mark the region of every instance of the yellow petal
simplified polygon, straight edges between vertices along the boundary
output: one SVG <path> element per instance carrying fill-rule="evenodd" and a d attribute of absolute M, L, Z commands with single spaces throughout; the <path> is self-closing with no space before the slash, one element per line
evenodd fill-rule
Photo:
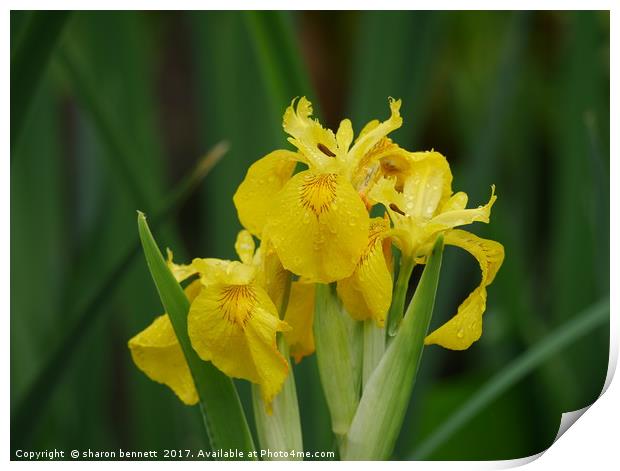
<path fill-rule="evenodd" d="M 350 165 L 354 166 L 361 161 L 368 152 L 386 136 L 391 132 L 399 128 L 402 124 L 402 118 L 399 111 L 401 106 L 401 100 L 395 100 L 390 97 L 389 103 L 391 114 L 387 120 L 377 124 L 377 121 L 372 121 L 367 124 L 351 149 L 349 153 Z"/>
<path fill-rule="evenodd" d="M 339 296 L 350 315 L 357 320 L 374 319 L 379 327 L 384 327 L 385 317 L 390 307 L 392 294 L 392 281 L 391 274 L 386 261 L 383 249 L 383 239 L 390 224 L 382 218 L 374 218 L 371 222 L 367 246 L 352 276 L 343 280 L 338 281 L 337 290 Z"/>
<path fill-rule="evenodd" d="M 436 211 L 441 202 L 448 199 L 451 193 L 452 175 L 447 161 L 444 156 L 437 152 L 428 152 L 416 153 L 418 160 L 411 164 L 404 182 L 403 192 L 404 198 L 404 207 L 400 208 L 407 214 L 415 218 L 430 219 Z"/>
<path fill-rule="evenodd" d="M 245 264 L 251 264 L 253 260 L 255 249 L 255 245 L 254 240 L 252 236 L 249 231 L 245 230 L 241 230 L 238 234 L 235 244 L 235 250 L 238 255 L 240 260 Z"/>
<path fill-rule="evenodd" d="M 336 134 L 336 138 L 338 150 L 343 153 L 347 153 L 353 139 L 353 133 L 352 124 L 349 119 L 343 119 L 340 124 Z"/>
<path fill-rule="evenodd" d="M 331 165 L 338 150 L 336 138 L 331 130 L 323 128 L 317 120 L 311 118 L 312 112 L 312 105 L 305 97 L 301 97 L 295 107 L 295 99 L 286 110 L 283 117 L 283 129 L 292 137 L 288 139 L 306 157 L 308 165 L 312 168 L 319 168 Z"/>
<path fill-rule="evenodd" d="M 276 345 L 276 333 L 287 329 L 288 325 L 278 319 L 276 308 L 263 289 L 254 284 L 231 284 L 227 279 L 236 279 L 230 272 L 225 274 L 217 273 L 214 281 L 206 285 L 192 304 L 188 316 L 188 333 L 194 349 L 203 360 L 210 361 L 228 376 L 246 379 L 260 385 L 265 402 L 269 403 L 281 388 L 288 371 L 288 364 L 279 352 Z"/>
<path fill-rule="evenodd" d="M 485 205 L 470 209 L 454 209 L 448 210 L 439 214 L 432 219 L 431 223 L 439 227 L 450 228 L 463 225 L 470 224 L 474 222 L 481 222 L 488 223 L 492 207 L 497 198 L 495 194 L 495 187 L 493 184 L 491 196 L 488 203 Z"/>
<path fill-rule="evenodd" d="M 238 216 L 243 226 L 256 236 L 261 237 L 268 213 L 274 198 L 291 176 L 297 160 L 299 160 L 299 155 L 285 150 L 277 150 L 257 161 L 250 166 L 246 175 L 233 197 Z"/>
<path fill-rule="evenodd" d="M 313 330 L 314 307 L 315 293 L 315 285 L 311 283 L 293 282 L 291 285 L 291 290 L 290 297 L 284 321 L 291 326 L 291 330 L 284 333 L 285 339 L 289 347 L 290 354 L 295 358 L 296 363 L 299 363 L 304 356 L 311 355 L 315 349 Z"/>
<path fill-rule="evenodd" d="M 181 265 L 173 263 L 173 253 L 171 249 L 167 248 L 167 265 L 177 281 L 180 282 L 196 274 L 197 270 L 193 266 L 192 264 L 188 265 Z"/>
<path fill-rule="evenodd" d="M 188 405 L 195 405 L 198 401 L 198 396 L 185 358 L 167 314 L 165 314 L 156 318 L 151 325 L 131 339 L 128 344 L 134 363 L 152 380 L 166 385 L 172 389 L 182 402 Z"/>
<path fill-rule="evenodd" d="M 256 277 L 256 281 L 259 286 L 263 287 L 280 312 L 282 305 L 284 292 L 288 279 L 291 275 L 283 266 L 269 238 L 264 238 L 261 242 L 260 246 L 256 253 L 253 263 L 257 266 Z"/>
<path fill-rule="evenodd" d="M 369 223 L 369 218 L 363 202 L 348 181 L 340 175 L 332 173 L 320 173 L 308 170 L 297 174 L 288 182 L 280 193 L 270 216 L 269 233 L 273 244 L 285 268 L 294 273 L 317 282 L 328 283 L 351 275 L 366 245 Z"/>
<path fill-rule="evenodd" d="M 438 212 L 440 214 L 445 212 L 454 211 L 458 211 L 463 210 L 466 208 L 468 200 L 468 195 L 463 192 L 458 192 L 454 194 L 447 200 L 444 203 L 440 208 Z"/>
<path fill-rule="evenodd" d="M 452 245 L 463 248 L 473 255 L 479 263 L 482 275 L 480 284 L 459 307 L 456 315 L 443 325 L 427 336 L 425 340 L 425 345 L 436 344 L 452 350 L 463 350 L 468 348 L 471 344 L 479 339 L 482 333 L 482 316 L 485 310 L 487 296 L 486 287 L 491 284 L 504 259 L 504 248 L 500 243 L 490 240 L 480 238 L 468 232 L 460 230 L 450 230 L 445 233 L 444 241 L 448 245 Z"/>

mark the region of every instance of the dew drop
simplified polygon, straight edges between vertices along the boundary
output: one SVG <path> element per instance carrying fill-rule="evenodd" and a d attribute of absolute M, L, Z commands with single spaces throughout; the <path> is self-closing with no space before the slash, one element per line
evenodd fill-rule
<path fill-rule="evenodd" d="M 464 332 L 462 328 L 459 328 L 456 334 L 456 336 L 460 339 L 462 339 L 464 336 Z"/>

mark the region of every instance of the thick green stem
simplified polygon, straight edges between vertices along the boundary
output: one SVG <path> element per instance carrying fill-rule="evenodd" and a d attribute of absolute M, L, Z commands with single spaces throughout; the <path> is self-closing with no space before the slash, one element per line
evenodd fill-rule
<path fill-rule="evenodd" d="M 272 409 L 271 413 L 267 412 L 267 408 L 262 398 L 259 385 L 252 384 L 252 400 L 259 443 L 262 450 L 303 452 L 303 441 L 295 380 L 292 366 L 290 361 L 289 348 L 282 334 L 278 334 L 278 349 L 287 361 L 289 368 L 289 373 L 280 392 L 273 400 L 271 405 Z M 285 286 L 280 311 L 280 317 L 284 318 L 290 297 L 291 277 L 289 273 Z M 297 456 L 281 457 L 274 457 L 266 456 L 267 460 L 290 460 L 303 459 Z"/>
<path fill-rule="evenodd" d="M 369 319 L 364 322 L 363 343 L 363 359 L 362 382 L 363 387 L 364 387 L 376 367 L 379 363 L 385 351 L 385 329 L 378 327 L 373 319 Z"/>
<path fill-rule="evenodd" d="M 414 258 L 402 255 L 400 260 L 400 266 L 397 280 L 394 291 L 392 302 L 388 316 L 388 323 L 386 333 L 388 336 L 393 337 L 396 333 L 403 317 L 406 298 L 409 285 L 409 281 L 415 264 Z"/>
<path fill-rule="evenodd" d="M 314 328 L 315 343 L 318 367 L 321 382 L 332 421 L 332 429 L 340 443 L 347 432 L 357 408 L 359 399 L 361 376 L 361 367 L 358 357 L 358 349 L 361 345 L 361 323 L 355 321 L 343 310 L 333 287 L 326 284 L 316 284 L 316 294 Z"/>

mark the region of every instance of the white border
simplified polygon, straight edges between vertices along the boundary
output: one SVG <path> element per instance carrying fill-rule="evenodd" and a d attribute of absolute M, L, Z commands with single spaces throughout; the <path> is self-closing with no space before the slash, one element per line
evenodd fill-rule
<path fill-rule="evenodd" d="M 458 462 L 415 462 L 416 469 L 499 469 L 527 464 L 528 469 L 546 469 L 553 467 L 582 470 L 586 466 L 599 466 L 603 469 L 609 469 L 611 464 L 618 463 L 617 425 L 615 421 L 620 415 L 620 385 L 611 382 L 617 365 L 619 332 L 619 325 L 616 313 L 617 299 L 615 293 L 618 252 L 616 246 L 611 244 L 611 344 L 609 370 L 603 394 L 587 411 L 579 421 L 579 425 L 568 430 L 546 451 L 534 457 L 508 461 Z M 228 0 L 223 8 L 200 1 L 178 0 L 174 3 L 158 0 L 89 2 L 29 0 L 20 2 L 12 1 L 6 2 L 9 9 L 156 9 L 166 10 L 211 8 L 216 9 L 375 9 L 379 6 L 383 9 L 520 9 L 588 9 L 611 10 L 610 77 L 611 88 L 610 129 L 618 129 L 618 92 L 612 85 L 618 83 L 618 32 L 611 1 L 591 0 L 587 2 L 567 1 L 508 1 L 500 3 L 476 0 L 467 2 L 438 0 L 431 2 L 412 2 L 384 0 L 380 4 L 366 1 L 329 1 L 321 0 L 292 2 L 288 1 L 272 1 L 255 2 Z M 2 96 L 5 104 L 2 119 L 4 154 L 2 165 L 0 192 L 2 215 L 1 247 L 10 248 L 9 234 L 10 215 L 10 161 L 9 148 L 10 134 L 9 87 L 10 41 L 4 40 L 2 47 Z M 6 459 L 10 459 L 9 441 L 10 433 L 10 420 L 9 389 L 5 386 L 1 392 L 4 405 L 4 424 L 1 437 L 7 451 Z M 9 287 L 10 279 L 9 264 L 4 262 L 0 287 L 5 306 L 5 322 L 9 323 Z M 48 466 L 58 469 L 92 467 L 106 469 L 111 465 L 105 462 L 49 462 Z M 183 467 L 205 470 L 205 466 L 215 466 L 219 469 L 237 469 L 242 463 L 220 462 L 216 463 L 186 462 Z M 2 367 L 5 379 L 9 377 L 10 339 L 9 328 L 4 328 L 4 338 Z M 316 463 L 263 462 L 250 465 L 273 468 L 296 466 L 316 466 Z M 151 469 L 169 467 L 168 462 L 119 462 L 121 466 L 137 466 Z M 322 462 L 319 466 L 328 468 L 345 466 L 366 467 L 370 463 L 352 463 Z M 619 156 L 618 136 L 611 132 L 610 156 Z M 381 466 L 411 469 L 412 462 L 384 462 Z M 618 240 L 618 225 L 615 219 L 610 218 L 611 241 Z M 617 181 L 618 174 L 616 158 L 611 158 L 611 181 Z M 10 13 L 6 10 L 4 24 L 4 38 L 8 39 L 10 28 Z M 617 208 L 618 194 L 616 187 L 611 185 L 611 208 Z M 28 467 L 39 465 L 31 462 L 10 462 L 13 467 Z"/>

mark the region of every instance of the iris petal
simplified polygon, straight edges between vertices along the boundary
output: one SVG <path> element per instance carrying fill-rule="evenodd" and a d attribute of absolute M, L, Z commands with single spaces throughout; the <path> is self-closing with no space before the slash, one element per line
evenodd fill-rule
<path fill-rule="evenodd" d="M 390 306 L 392 295 L 392 277 L 386 261 L 383 249 L 383 238 L 390 224 L 382 218 L 374 218 L 371 222 L 368 245 L 351 277 L 338 281 L 337 288 L 338 294 L 350 315 L 357 320 L 362 320 L 370 318 L 374 319 L 379 327 L 384 327 L 385 317 Z"/>
<path fill-rule="evenodd" d="M 446 244 L 460 247 L 472 254 L 478 262 L 481 269 L 481 283 L 466 299 L 459 307 L 456 315 L 443 325 L 427 336 L 425 340 L 425 345 L 436 344 L 452 350 L 463 350 L 468 348 L 471 344 L 479 339 L 482 333 L 482 317 L 486 307 L 487 292 L 486 287 L 491 284 L 504 259 L 504 249 L 502 245 L 495 241 L 480 238 L 468 232 L 460 230 L 450 230 L 445 233 L 444 239 Z"/>
<path fill-rule="evenodd" d="M 190 371 L 168 315 L 164 314 L 156 318 L 151 325 L 129 340 L 128 345 L 134 362 L 151 380 L 168 385 L 185 405 L 195 405 L 198 401 L 198 397 Z M 197 279 L 185 289 L 186 295 L 190 301 L 196 297 L 202 288 L 201 284 Z"/>
<path fill-rule="evenodd" d="M 267 215 L 275 197 L 292 175 L 296 163 L 299 159 L 299 154 L 284 150 L 277 150 L 260 159 L 251 165 L 245 177 L 233 197 L 233 201 L 237 210 L 239 218 L 243 226 L 256 236 L 260 237 L 266 222 Z"/>
<path fill-rule="evenodd" d="M 351 185 L 342 175 L 331 173 L 320 173 L 309 170 L 297 174 L 286 184 L 274 205 L 268 229 L 271 240 L 285 268 L 292 272 L 316 282 L 328 283 L 351 275 L 366 245 L 369 223 L 369 218 L 363 202 Z"/>
<path fill-rule="evenodd" d="M 291 285 L 291 292 L 289 301 L 284 320 L 291 326 L 291 330 L 284 333 L 285 339 L 289 347 L 290 354 L 295 358 L 296 363 L 299 363 L 304 356 L 308 356 L 314 352 L 315 348 L 313 329 L 315 294 L 315 285 L 310 283 L 294 282 Z"/>
<path fill-rule="evenodd" d="M 492 193 L 488 203 L 477 208 L 467 209 L 452 209 L 437 215 L 431 220 L 431 224 L 438 227 L 450 228 L 458 226 L 470 224 L 474 222 L 481 222 L 488 223 L 490 217 L 491 209 L 497 198 L 495 194 L 495 187 L 492 185 Z"/>
<path fill-rule="evenodd" d="M 288 371 L 288 364 L 279 352 L 276 345 L 276 332 L 288 330 L 288 325 L 278 319 L 276 308 L 264 290 L 255 284 L 230 284 L 229 280 L 236 278 L 230 274 L 214 273 L 214 279 L 206 285 L 191 305 L 188 317 L 188 333 L 194 349 L 203 360 L 210 361 L 219 369 L 229 376 L 246 379 L 260 385 L 264 400 L 268 404 L 281 388 Z"/>

